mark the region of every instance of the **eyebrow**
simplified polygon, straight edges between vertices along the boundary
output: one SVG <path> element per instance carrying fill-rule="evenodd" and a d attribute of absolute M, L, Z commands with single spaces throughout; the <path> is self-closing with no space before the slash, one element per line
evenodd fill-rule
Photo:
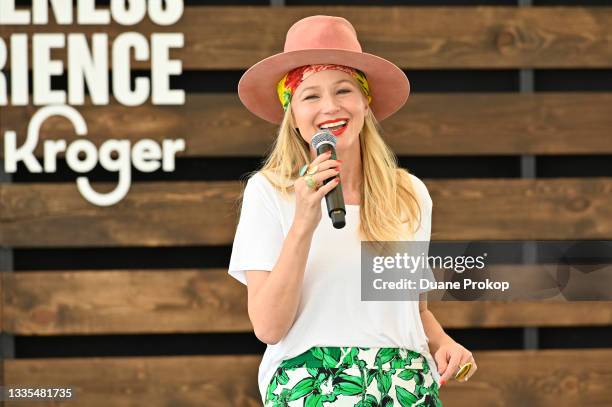
<path fill-rule="evenodd" d="M 314 88 L 318 88 L 321 86 L 317 85 L 312 85 L 314 86 L 310 86 L 303 89 L 299 92 L 299 95 L 301 95 L 307 90 Z M 352 84 L 352 82 L 348 79 L 342 79 L 335 82 L 334 85 L 344 82 L 348 82 Z"/>

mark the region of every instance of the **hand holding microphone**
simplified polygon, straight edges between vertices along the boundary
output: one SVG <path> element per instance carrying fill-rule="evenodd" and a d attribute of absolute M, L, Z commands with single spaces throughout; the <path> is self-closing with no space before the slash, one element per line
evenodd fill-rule
<path fill-rule="evenodd" d="M 338 187 L 339 162 L 331 158 L 331 151 L 318 155 L 310 164 L 303 167 L 300 173 L 301 177 L 295 182 L 296 208 L 294 219 L 294 225 L 308 232 L 314 232 L 321 219 L 321 200 L 331 191 Z"/>
<path fill-rule="evenodd" d="M 300 170 L 300 178 L 295 182 L 296 204 L 294 223 L 308 231 L 314 231 L 321 219 L 321 199 L 325 196 L 328 214 L 332 221 L 332 225 L 338 229 L 342 228 L 346 225 L 345 218 L 346 211 L 341 187 L 338 176 L 339 172 L 339 163 L 336 159 L 335 149 L 337 138 L 327 130 L 321 130 L 314 135 L 311 142 L 312 146 L 317 152 L 317 158 Z"/>
<path fill-rule="evenodd" d="M 332 221 L 332 225 L 337 229 L 343 228 L 346 224 L 345 219 L 346 212 L 341 185 L 339 183 L 337 187 L 326 193 L 325 197 L 327 206 L 328 214 Z M 336 160 L 335 146 L 336 148 L 337 137 L 327 130 L 321 130 L 314 135 L 311 141 L 311 144 L 317 152 L 319 154 L 326 152 L 331 152 L 331 159 Z M 330 181 L 327 179 L 326 183 Z"/>

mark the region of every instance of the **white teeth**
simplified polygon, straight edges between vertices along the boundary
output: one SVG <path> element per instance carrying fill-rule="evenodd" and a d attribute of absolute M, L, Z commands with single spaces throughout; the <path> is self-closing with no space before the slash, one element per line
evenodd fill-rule
<path fill-rule="evenodd" d="M 341 121 L 325 124 L 320 126 L 321 129 L 324 129 L 334 127 L 341 126 L 347 123 L 347 121 L 345 120 L 339 120 Z"/>

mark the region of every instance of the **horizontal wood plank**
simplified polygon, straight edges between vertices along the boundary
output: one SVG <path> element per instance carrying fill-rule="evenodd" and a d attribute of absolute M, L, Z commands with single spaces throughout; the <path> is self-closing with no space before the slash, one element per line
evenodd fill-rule
<path fill-rule="evenodd" d="M 581 154 L 612 154 L 612 139 L 609 134 L 612 127 L 612 116 L 609 112 L 612 101 L 612 93 L 567 93 L 547 92 L 526 94 L 512 93 L 412 94 L 407 104 L 396 114 L 383 122 L 385 140 L 397 155 L 440 155 Z M 263 156 L 276 138 L 276 127 L 254 116 L 244 108 L 235 94 L 213 94 L 187 94 L 185 106 L 156 106 L 149 104 L 137 107 L 125 107 L 113 102 L 108 106 L 94 106 L 90 103 L 78 109 L 88 126 L 87 138 L 99 147 L 108 138 L 128 139 L 134 144 L 145 137 L 156 140 L 184 138 L 187 149 L 176 156 Z M 3 108 L 0 135 L 9 129 L 17 132 L 18 147 L 25 141 L 28 123 L 37 109 L 33 107 L 9 107 Z M 50 117 L 42 126 L 39 143 L 33 154 L 43 158 L 43 144 L 45 140 L 65 139 L 68 143 L 79 138 L 68 120 L 60 117 Z M 4 138 L 0 142 L 0 155 L 4 156 Z"/>
<path fill-rule="evenodd" d="M 143 333 L 244 332 L 252 331 L 247 312 L 246 291 L 241 284 L 236 284 L 228 274 L 221 270 L 172 270 L 151 271 L 98 271 L 13 273 L 6 281 L 5 328 L 8 332 L 27 335 Z"/>
<path fill-rule="evenodd" d="M 252 332 L 252 326 L 248 317 L 246 287 L 237 282 L 222 269 L 197 270 L 174 270 L 132 271 L 16 272 L 5 276 L 4 331 L 18 335 L 120 334 L 151 333 L 181 333 Z M 542 326 L 579 326 L 612 325 L 612 301 L 606 302 L 577 301 L 573 302 L 547 301 L 430 301 L 429 307 L 444 328 L 476 328 Z M 506 266 L 511 270 L 522 266 Z"/>
<path fill-rule="evenodd" d="M 187 245 L 198 244 L 228 244 L 233 238 L 238 210 L 236 202 L 240 187 L 238 182 L 182 182 L 156 183 L 134 184 L 125 198 L 116 205 L 108 207 L 97 207 L 84 200 L 73 184 L 22 184 L 0 185 L 0 241 L 10 246 L 59 246 L 63 247 L 86 246 L 102 247 Z M 112 190 L 115 186 L 107 183 L 92 183 L 94 189 L 102 193 Z M 47 233 L 41 239 L 26 237 L 30 234 Z M 22 222 L 31 226 L 20 230 Z"/>
<path fill-rule="evenodd" d="M 111 44 L 121 32 L 135 31 L 150 39 L 150 33 L 177 32 L 185 34 L 184 48 L 171 50 L 170 57 L 182 60 L 183 69 L 243 69 L 266 57 L 281 51 L 288 28 L 298 19 L 315 14 L 343 16 L 352 22 L 359 36 L 364 51 L 389 59 L 403 68 L 539 68 L 612 67 L 612 7 L 341 7 L 270 7 L 218 7 L 186 7 L 183 17 L 173 26 L 157 26 L 147 20 L 135 26 L 127 27 L 114 24 L 103 26 Z M 76 32 L 90 34 L 102 31 L 98 26 L 58 26 L 51 24 L 43 26 L 0 26 L 0 36 L 7 42 L 11 33 Z M 150 67 L 150 61 L 134 62 L 133 68 L 145 69 Z M 54 57 L 65 59 L 66 50 L 58 49 Z"/>
<path fill-rule="evenodd" d="M 6 377 L 5 386 L 16 385 L 20 387 L 31 386 L 63 386 L 73 388 L 74 399 L 59 403 L 55 401 L 44 402 L 39 400 L 29 403 L 27 401 L 5 402 L 6 406 L 22 407 L 63 406 L 95 407 L 152 406 L 196 406 L 261 407 L 261 399 L 257 385 L 257 370 L 261 356 L 185 356 L 183 357 L 152 357 L 41 359 L 16 359 L 4 362 Z"/>
<path fill-rule="evenodd" d="M 116 205 L 108 207 L 96 207 L 85 200 L 79 193 L 75 184 L 0 184 L 0 244 L 13 247 L 96 247 L 214 245 L 229 245 L 234 239 L 238 208 L 237 199 L 241 187 L 239 182 L 223 181 L 219 182 L 146 182 L 134 184 L 126 197 Z M 432 220 L 432 240 L 568 240 L 612 238 L 612 178 L 425 180 L 434 204 Z M 93 183 L 93 188 L 102 193 L 115 188 L 113 184 Z"/>
<path fill-rule="evenodd" d="M 466 383 L 461 383 L 451 380 L 441 390 L 441 398 L 444 406 L 454 407 L 479 405 L 484 406 L 508 407 L 519 406 L 573 406 L 583 404 L 597 406 L 604 406 L 612 404 L 612 394 L 604 383 L 612 381 L 612 370 L 609 361 L 612 356 L 612 349 L 569 350 L 540 350 L 473 352 L 478 369 L 472 378 Z"/>
<path fill-rule="evenodd" d="M 560 302 L 554 301 L 525 301 L 515 302 L 493 301 L 474 301 L 468 302 L 446 301 L 429 301 L 427 305 L 444 329 L 453 328 L 497 328 L 579 326 L 607 326 L 612 325 L 612 301 L 593 302 L 589 301 Z"/>
<path fill-rule="evenodd" d="M 157 406 L 192 406 L 211 405 L 244 407 L 261 406 L 256 380 L 259 356 L 190 356 L 185 357 L 99 358 L 42 359 L 23 359 L 5 360 L 6 386 L 16 385 L 32 387 L 51 384 L 69 386 L 75 389 L 76 398 L 61 405 L 75 405 L 92 407 L 113 405 L 118 407 L 138 405 Z M 476 399 L 481 406 L 513 407 L 521 405 L 548 407 L 558 407 L 582 405 L 603 406 L 612 404 L 612 395 L 608 385 L 612 379 L 612 349 L 597 349 L 567 350 L 490 351 L 473 351 L 478 369 L 468 382 L 460 383 L 452 380 L 441 388 L 440 393 L 444 406 L 454 407 L 473 406 Z M 51 406 L 53 402 L 21 402 L 7 403 L 7 406 Z"/>

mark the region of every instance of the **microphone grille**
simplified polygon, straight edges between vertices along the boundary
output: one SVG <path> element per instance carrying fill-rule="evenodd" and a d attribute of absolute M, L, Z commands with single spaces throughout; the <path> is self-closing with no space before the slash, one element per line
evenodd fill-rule
<path fill-rule="evenodd" d="M 335 148 L 337 140 L 337 137 L 327 130 L 320 130 L 312 137 L 311 144 L 317 151 L 319 146 L 325 143 L 330 144 Z"/>

